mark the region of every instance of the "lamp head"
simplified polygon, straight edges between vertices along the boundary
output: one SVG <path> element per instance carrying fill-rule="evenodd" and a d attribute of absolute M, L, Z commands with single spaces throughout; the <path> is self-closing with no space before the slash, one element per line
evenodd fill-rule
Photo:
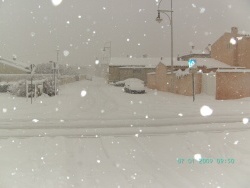
<path fill-rule="evenodd" d="M 156 19 L 157 22 L 160 23 L 161 23 L 163 19 L 161 19 L 160 15 L 160 11 L 158 9 L 158 15 Z"/>

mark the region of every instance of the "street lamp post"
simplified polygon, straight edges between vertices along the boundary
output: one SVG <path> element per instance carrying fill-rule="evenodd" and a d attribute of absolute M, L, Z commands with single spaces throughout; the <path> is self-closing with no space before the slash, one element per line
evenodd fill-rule
<path fill-rule="evenodd" d="M 109 49 L 109 63 L 111 59 L 111 41 L 109 41 L 105 43 L 104 46 L 103 50 L 105 53 L 106 49 Z"/>
<path fill-rule="evenodd" d="M 161 13 L 165 14 L 168 18 L 170 22 L 171 30 L 171 91 L 174 92 L 174 86 L 173 81 L 174 83 L 173 65 L 173 5 L 172 0 L 171 1 L 171 10 L 160 10 L 160 5 L 162 1 L 163 0 L 161 0 L 158 5 L 158 11 L 157 9 L 158 15 L 156 19 L 157 22 L 162 23 L 160 22 L 164 19 L 161 19 L 160 15 Z M 170 13 L 170 17 L 169 15 L 168 13 Z"/>
<path fill-rule="evenodd" d="M 109 51 L 109 61 L 108 59 L 107 64 L 105 64 L 103 69 L 105 70 L 103 70 L 105 74 L 104 76 L 107 81 L 108 81 L 109 77 L 109 68 L 108 64 L 110 64 L 111 60 L 111 50 L 112 52 L 111 47 L 111 41 L 109 41 L 104 44 L 103 52 L 105 52 L 107 48 Z M 104 60 L 104 57 L 103 58 Z"/>
<path fill-rule="evenodd" d="M 55 97 L 57 92 L 56 80 L 57 82 L 56 78 L 56 74 L 58 67 L 57 63 L 53 61 L 50 61 L 50 63 L 52 63 L 53 76 L 54 82 L 54 91 L 55 95 L 54 93 Z"/>
<path fill-rule="evenodd" d="M 60 49 L 58 48 L 56 49 L 57 53 L 57 62 L 56 63 L 58 67 L 57 68 L 57 78 L 58 78 L 60 74 L 59 73 L 59 55 Z"/>

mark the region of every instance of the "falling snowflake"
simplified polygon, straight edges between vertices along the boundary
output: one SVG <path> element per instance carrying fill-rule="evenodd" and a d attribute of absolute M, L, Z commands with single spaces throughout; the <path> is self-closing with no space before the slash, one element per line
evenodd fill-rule
<path fill-rule="evenodd" d="M 202 15 L 205 11 L 205 8 L 200 8 L 200 12 Z"/>
<path fill-rule="evenodd" d="M 95 61 L 96 66 L 97 65 L 99 64 L 99 60 L 97 58 Z"/>
<path fill-rule="evenodd" d="M 33 118 L 32 122 L 36 123 L 40 121 L 38 119 L 34 119 Z"/>
<path fill-rule="evenodd" d="M 8 111 L 6 110 L 8 109 L 4 108 L 2 109 L 3 113 L 6 113 Z"/>
<path fill-rule="evenodd" d="M 195 160 L 200 161 L 202 157 L 201 154 L 195 154 L 194 157 Z"/>
<path fill-rule="evenodd" d="M 52 0 L 52 4 L 55 6 L 57 6 L 61 4 L 62 2 L 62 0 Z"/>
<path fill-rule="evenodd" d="M 34 37 L 35 35 L 35 33 L 33 32 L 31 32 L 31 37 Z"/>
<path fill-rule="evenodd" d="M 230 41 L 231 44 L 234 45 L 237 43 L 236 39 L 235 38 L 231 38 Z"/>
<path fill-rule="evenodd" d="M 81 97 L 85 97 L 87 93 L 87 91 L 86 90 L 82 90 L 81 93 Z"/>
<path fill-rule="evenodd" d="M 236 145 L 240 142 L 238 140 L 234 142 L 234 145 Z"/>
<path fill-rule="evenodd" d="M 212 115 L 213 111 L 210 107 L 206 106 L 202 106 L 200 110 L 201 115 L 204 116 L 208 116 Z"/>
<path fill-rule="evenodd" d="M 131 41 L 129 40 L 131 39 L 127 38 L 127 42 Z"/>
<path fill-rule="evenodd" d="M 247 124 L 249 121 L 249 119 L 247 118 L 243 118 L 242 120 L 243 124 Z"/>
<path fill-rule="evenodd" d="M 69 51 L 65 50 L 64 51 L 63 53 L 66 58 L 69 54 Z"/>
<path fill-rule="evenodd" d="M 196 8 L 196 5 L 194 4 L 191 5 L 193 6 L 191 7 Z"/>

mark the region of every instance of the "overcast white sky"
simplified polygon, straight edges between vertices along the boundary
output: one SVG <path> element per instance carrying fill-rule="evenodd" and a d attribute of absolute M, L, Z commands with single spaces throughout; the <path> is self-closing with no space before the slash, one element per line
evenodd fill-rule
<path fill-rule="evenodd" d="M 134 57 L 141 57 L 144 53 L 152 57 L 170 56 L 170 32 L 169 21 L 165 15 L 162 15 L 165 21 L 160 24 L 155 21 L 157 14 L 157 6 L 156 0 L 63 0 L 61 4 L 57 6 L 53 5 L 52 0 L 1 0 L 0 5 L 0 56 L 7 58 L 12 58 L 13 54 L 17 55 L 18 60 L 29 63 L 38 63 L 47 62 L 51 60 L 56 60 L 56 49 L 58 45 L 60 49 L 60 62 L 72 64 L 75 63 L 81 65 L 94 64 L 94 59 L 97 57 L 101 59 L 103 55 L 102 49 L 105 42 L 112 41 L 112 57 L 118 57 L 130 55 Z M 205 48 L 207 44 L 212 43 L 221 35 L 226 31 L 229 31 L 232 26 L 238 26 L 240 31 L 250 33 L 250 0 L 173 0 L 174 10 L 174 55 L 189 53 L 191 43 L 198 48 Z M 170 9 L 170 0 L 162 0 L 161 9 Z M 64 55 L 64 51 L 70 52 Z"/>

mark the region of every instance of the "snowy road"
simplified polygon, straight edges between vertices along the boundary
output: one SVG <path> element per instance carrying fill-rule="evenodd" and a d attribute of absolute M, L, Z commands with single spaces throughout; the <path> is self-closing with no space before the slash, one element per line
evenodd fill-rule
<path fill-rule="evenodd" d="M 104 136 L 93 138 L 74 138 L 60 137 L 50 138 L 46 137 L 42 138 L 18 138 L 0 139 L 0 152 L 1 158 L 0 163 L 1 167 L 0 172 L 0 187 L 7 188 L 12 187 L 25 188 L 42 187 L 51 188 L 57 187 L 62 188 L 75 187 L 80 188 L 84 187 L 93 188 L 139 188 L 143 187 L 156 188 L 163 188 L 167 187 L 176 188 L 183 187 L 192 188 L 209 187 L 234 188 L 236 187 L 245 188 L 249 187 L 250 164 L 249 131 L 241 132 L 226 132 L 222 133 L 204 133 L 198 132 L 182 134 L 175 134 L 151 136 L 129 136 L 125 137 L 113 136 Z M 204 159 L 210 159 L 210 163 L 200 163 L 194 159 L 196 155 L 200 155 Z"/>
<path fill-rule="evenodd" d="M 61 86 L 60 95 L 56 97 L 40 97 L 31 105 L 29 100 L 3 94 L 0 97 L 0 109 L 2 109 L 0 128 L 30 128 L 34 127 L 38 128 L 47 127 L 67 127 L 71 126 L 77 128 L 126 127 L 152 127 L 180 125 L 214 124 L 243 122 L 243 118 L 249 119 L 250 115 L 250 98 L 228 101 L 215 101 L 212 96 L 202 95 L 197 95 L 194 103 L 191 97 L 182 96 L 167 93 L 148 90 L 146 94 L 140 95 L 132 95 L 123 92 L 121 88 L 105 84 L 100 78 L 93 81 L 83 81 Z M 212 114 L 206 117 L 202 116 L 201 112 L 202 106 L 209 106 L 212 110 Z"/>

